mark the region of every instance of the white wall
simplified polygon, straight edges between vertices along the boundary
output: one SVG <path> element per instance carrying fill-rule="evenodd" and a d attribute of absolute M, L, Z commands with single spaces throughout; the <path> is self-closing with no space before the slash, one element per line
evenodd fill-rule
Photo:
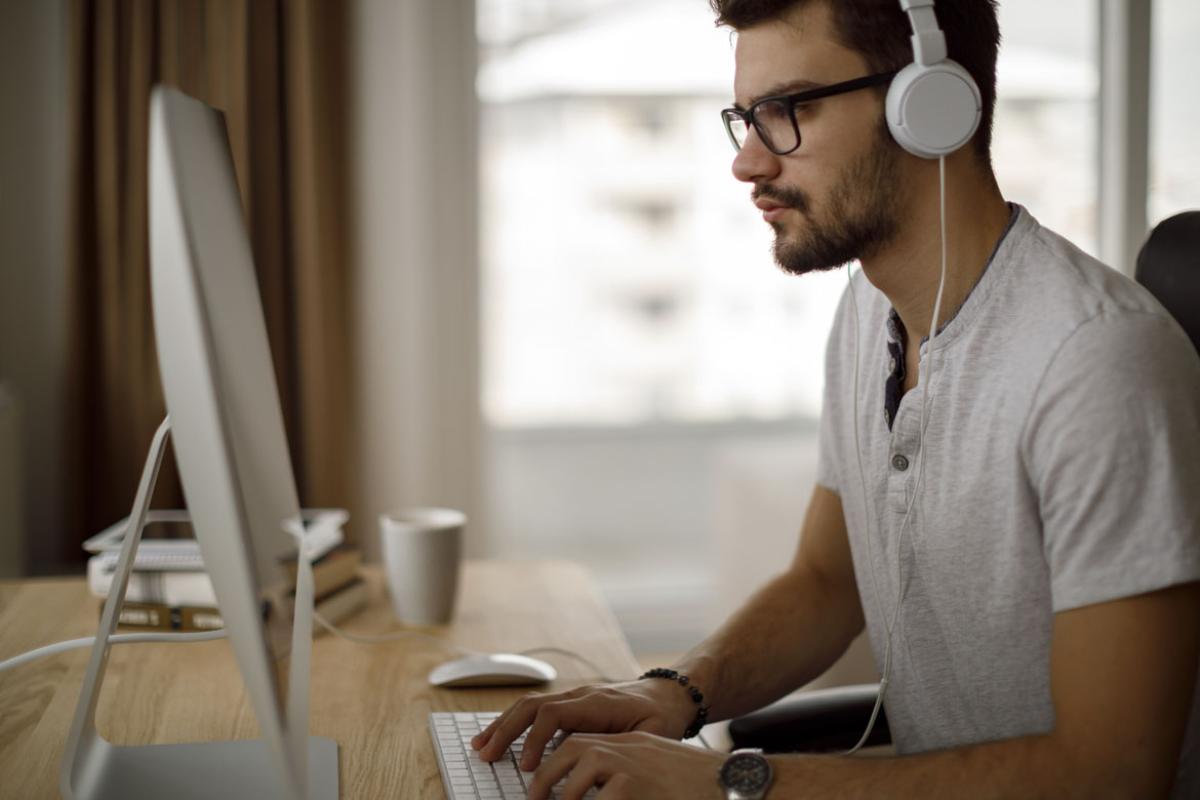
<path fill-rule="evenodd" d="M 470 0 L 356 0 L 349 7 L 351 197 L 350 237 L 356 286 L 352 294 L 356 334 L 355 379 L 358 463 L 355 525 L 369 557 L 378 557 L 376 520 L 379 512 L 415 504 L 447 505 L 465 510 L 470 518 L 467 553 L 481 553 L 486 535 L 481 491 L 478 293 L 474 3 Z"/>
<path fill-rule="evenodd" d="M 64 477 L 61 423 L 64 403 L 67 334 L 65 268 L 67 143 L 65 10 L 62 0 L 6 0 L 0 4 L 0 106 L 4 111 L 0 131 L 0 384 L 6 384 L 19 413 L 16 468 L 0 471 L 0 494 L 17 498 L 17 508 L 0 515 L 0 552 L 7 552 L 10 563 L 23 549 L 41 572 L 57 571 L 62 529 L 61 489 Z M 0 564 L 1 575 L 15 566 Z M 17 544 L 28 537 L 25 548 Z"/>

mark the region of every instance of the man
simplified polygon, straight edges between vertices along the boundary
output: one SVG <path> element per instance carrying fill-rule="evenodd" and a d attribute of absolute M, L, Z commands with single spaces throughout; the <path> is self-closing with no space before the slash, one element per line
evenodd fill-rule
<path fill-rule="evenodd" d="M 886 709 L 898 757 L 873 759 L 793 755 L 768 758 L 773 778 L 765 797 L 1200 797 L 1200 717 L 1194 697 L 1200 634 L 1200 363 L 1182 331 L 1143 289 L 1079 251 L 1000 196 L 988 155 L 999 34 L 992 0 L 955 0 L 936 7 L 953 58 L 970 70 L 983 95 L 983 121 L 972 142 L 945 159 L 948 267 L 928 397 L 929 337 L 941 266 L 938 163 L 908 155 L 890 137 L 884 121 L 884 86 L 840 93 L 794 108 L 795 125 L 758 101 L 899 69 L 913 59 L 907 22 L 896 0 L 712 0 L 721 22 L 737 30 L 734 122 L 748 122 L 733 167 L 776 232 L 775 257 L 791 273 L 830 269 L 858 258 L 863 266 L 836 317 L 829 344 L 819 472 L 793 564 L 675 667 L 689 682 L 661 677 L 523 698 L 473 742 L 492 761 L 527 727 L 525 768 L 539 767 L 529 797 L 539 800 L 565 775 L 563 797 L 576 798 L 597 784 L 600 798 L 726 798 L 717 776 L 727 756 L 673 742 L 699 721 L 696 687 L 712 721 L 749 712 L 810 681 L 831 665 L 866 625 L 880 670 L 891 644 Z M 539 768 L 541 747 L 558 729 L 574 732 Z"/>

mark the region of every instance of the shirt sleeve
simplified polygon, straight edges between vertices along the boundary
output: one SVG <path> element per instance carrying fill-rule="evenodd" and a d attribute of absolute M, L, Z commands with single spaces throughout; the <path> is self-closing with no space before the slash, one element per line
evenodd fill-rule
<path fill-rule="evenodd" d="M 1182 330 L 1171 320 L 1147 311 L 1103 312 L 1080 325 L 1062 344 L 1043 375 L 1021 439 L 1022 456 L 1040 508 L 1044 554 L 1050 571 L 1054 612 L 1148 592 L 1200 578 L 1200 358 Z"/>
<path fill-rule="evenodd" d="M 822 409 L 819 421 L 817 474 L 816 484 L 840 495 L 839 436 L 838 432 L 839 418 L 848 397 L 847 390 L 842 384 L 843 365 L 847 355 L 843 350 L 842 343 L 847 337 L 843 334 L 847 318 L 846 311 L 848 292 L 844 292 L 832 324 L 826 347 L 824 370 L 825 381 L 823 391 Z"/>

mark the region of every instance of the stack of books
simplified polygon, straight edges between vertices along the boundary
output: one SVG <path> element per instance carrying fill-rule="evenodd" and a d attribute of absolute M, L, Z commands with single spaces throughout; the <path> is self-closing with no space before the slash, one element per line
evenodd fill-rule
<path fill-rule="evenodd" d="M 186 631 L 207 631 L 224 627 L 211 580 L 204 570 L 197 543 L 193 540 L 145 540 L 140 543 L 117 624 L 128 629 Z M 313 562 L 315 610 L 333 625 L 349 617 L 366 605 L 368 598 L 367 586 L 360 573 L 361 555 L 357 548 L 331 541 L 328 547 L 316 553 Z M 99 598 L 107 598 L 114 575 L 119 552 L 110 549 L 95 554 L 88 560 L 88 582 L 91 593 Z M 293 558 L 286 566 L 289 579 L 294 585 L 298 566 Z M 319 626 L 314 626 L 314 635 L 324 630 Z"/>

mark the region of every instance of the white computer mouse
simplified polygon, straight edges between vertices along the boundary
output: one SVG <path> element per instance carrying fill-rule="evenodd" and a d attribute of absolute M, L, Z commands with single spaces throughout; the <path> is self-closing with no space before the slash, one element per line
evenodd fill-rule
<path fill-rule="evenodd" d="M 429 673 L 428 680 L 431 685 L 446 688 L 492 686 L 515 686 L 540 684 L 554 680 L 557 676 L 555 668 L 546 662 L 525 656 L 513 654 L 498 653 L 468 656 L 441 664 Z"/>

